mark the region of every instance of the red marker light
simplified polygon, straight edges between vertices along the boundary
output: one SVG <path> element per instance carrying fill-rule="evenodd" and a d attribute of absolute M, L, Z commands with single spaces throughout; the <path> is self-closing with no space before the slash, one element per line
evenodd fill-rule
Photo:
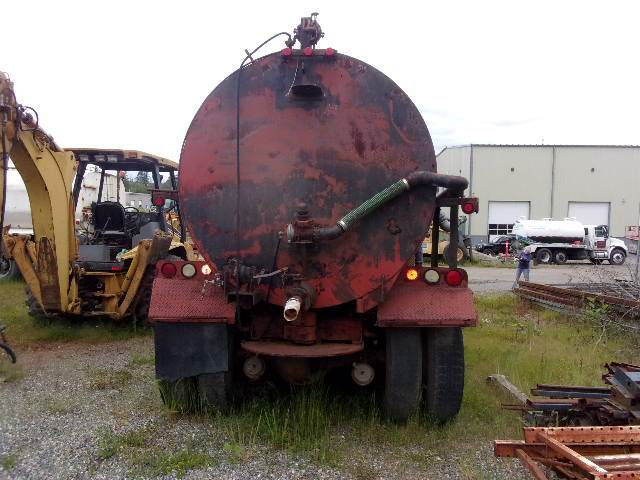
<path fill-rule="evenodd" d="M 162 265 L 160 270 L 163 276 L 167 278 L 173 278 L 177 273 L 177 267 L 173 263 L 167 262 Z"/>
<path fill-rule="evenodd" d="M 160 207 L 164 206 L 165 202 L 165 198 L 161 196 L 154 197 L 153 202 L 153 203 L 156 207 Z"/>
<path fill-rule="evenodd" d="M 287 57 L 292 55 L 293 51 L 291 48 L 286 48 L 282 50 L 281 53 L 282 56 Z"/>
<path fill-rule="evenodd" d="M 313 48 L 311 47 L 307 47 L 303 50 L 304 54 L 304 55 L 309 56 L 313 55 Z"/>
<path fill-rule="evenodd" d="M 465 214 L 473 214 L 475 210 L 474 204 L 470 202 L 466 203 L 465 203 L 462 205 L 462 209 Z"/>
<path fill-rule="evenodd" d="M 122 271 L 123 269 L 123 267 L 121 266 L 112 266 L 111 269 L 111 271 Z"/>
<path fill-rule="evenodd" d="M 334 56 L 336 54 L 336 50 L 330 47 L 328 48 L 327 48 L 325 52 L 326 56 Z"/>
<path fill-rule="evenodd" d="M 445 279 L 446 283 L 450 286 L 458 286 L 462 283 L 463 277 L 461 273 L 456 270 L 452 270 L 446 273 Z"/>

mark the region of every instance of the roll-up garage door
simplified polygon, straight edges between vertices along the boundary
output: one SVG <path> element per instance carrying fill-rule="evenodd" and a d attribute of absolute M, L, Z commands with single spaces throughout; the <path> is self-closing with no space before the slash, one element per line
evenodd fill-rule
<path fill-rule="evenodd" d="M 490 241 L 497 236 L 510 234 L 515 221 L 522 217 L 529 219 L 530 202 L 524 201 L 489 201 L 488 216 L 488 233 Z"/>
<path fill-rule="evenodd" d="M 609 226 L 609 220 L 610 204 L 607 202 L 569 202 L 568 211 L 568 217 L 575 217 L 577 220 L 586 225 L 605 225 Z"/>

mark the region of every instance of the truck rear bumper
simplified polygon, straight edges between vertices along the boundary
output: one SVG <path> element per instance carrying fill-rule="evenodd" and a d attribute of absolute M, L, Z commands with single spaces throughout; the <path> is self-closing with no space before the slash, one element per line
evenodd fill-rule
<path fill-rule="evenodd" d="M 387 298 L 378 308 L 377 317 L 377 325 L 381 327 L 424 327 L 475 326 L 477 322 L 477 313 L 475 309 L 472 290 L 465 287 L 429 286 L 419 282 L 414 283 L 399 283 L 392 289 Z"/>

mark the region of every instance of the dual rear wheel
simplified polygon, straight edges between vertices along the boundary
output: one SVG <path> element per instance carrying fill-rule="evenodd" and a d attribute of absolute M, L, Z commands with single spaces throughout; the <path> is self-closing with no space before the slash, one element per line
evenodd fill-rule
<path fill-rule="evenodd" d="M 462 401 L 464 382 L 464 351 L 462 331 L 460 327 L 447 328 L 388 328 L 386 334 L 386 366 L 384 407 L 386 416 L 391 420 L 397 422 L 405 422 L 408 418 L 422 410 L 430 418 L 438 423 L 443 423 L 453 418 L 459 411 Z"/>
<path fill-rule="evenodd" d="M 384 412 L 387 418 L 392 421 L 402 423 L 421 411 L 429 418 L 438 423 L 443 423 L 453 418 L 459 412 L 462 401 L 464 385 L 464 347 L 461 327 L 440 328 L 387 328 L 386 332 Z M 160 390 L 163 402 L 170 408 L 184 413 L 209 409 L 227 411 L 232 401 L 233 388 L 231 371 L 203 374 L 171 382 L 160 381 Z"/>

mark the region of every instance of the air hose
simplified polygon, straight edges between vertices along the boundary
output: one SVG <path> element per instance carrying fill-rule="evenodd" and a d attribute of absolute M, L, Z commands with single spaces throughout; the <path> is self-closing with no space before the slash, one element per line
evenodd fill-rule
<path fill-rule="evenodd" d="M 334 226 L 318 228 L 314 233 L 315 239 L 319 241 L 330 240 L 337 238 L 350 229 L 358 221 L 378 209 L 403 193 L 417 186 L 443 187 L 455 195 L 460 195 L 468 187 L 468 181 L 462 177 L 438 174 L 433 172 L 421 171 L 417 171 L 412 173 L 405 178 L 400 179 L 388 187 L 374 195 L 357 207 L 346 214 Z"/>

